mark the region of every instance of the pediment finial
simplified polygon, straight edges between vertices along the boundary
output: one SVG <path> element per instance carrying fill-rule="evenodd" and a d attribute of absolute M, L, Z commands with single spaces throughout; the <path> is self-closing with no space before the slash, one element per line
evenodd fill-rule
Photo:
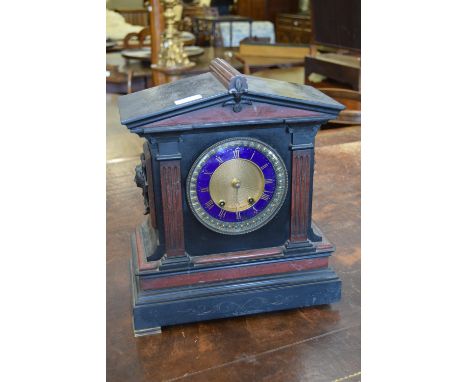
<path fill-rule="evenodd" d="M 210 70 L 213 74 L 226 88 L 229 94 L 233 95 L 234 99 L 233 101 L 228 101 L 223 105 L 233 105 L 233 109 L 236 113 L 242 110 L 241 102 L 250 104 L 250 101 L 242 101 L 242 95 L 248 92 L 248 87 L 247 78 L 224 60 L 219 58 L 216 58 L 210 62 Z"/>

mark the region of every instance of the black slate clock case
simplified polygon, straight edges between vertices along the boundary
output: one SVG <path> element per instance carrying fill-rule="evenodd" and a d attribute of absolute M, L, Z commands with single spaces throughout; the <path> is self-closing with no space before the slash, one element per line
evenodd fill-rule
<path fill-rule="evenodd" d="M 211 72 L 121 97 L 119 103 L 122 123 L 132 131 L 145 138 L 146 183 L 152 189 L 147 193 L 156 227 L 147 222 L 137 229 L 132 239 L 132 269 L 134 328 L 136 336 L 158 332 L 161 326 L 196 321 L 328 303 L 340 299 L 341 282 L 328 265 L 328 258 L 335 249 L 311 221 L 313 186 L 315 136 L 321 124 L 335 117 L 344 107 L 311 87 L 242 75 L 217 58 Z M 288 191 L 282 207 L 270 222 L 255 231 L 239 235 L 227 235 L 212 231 L 199 222 L 190 209 L 186 196 L 187 177 L 194 162 L 205 149 L 222 140 L 243 137 L 255 138 L 273 147 L 284 161 L 288 174 Z M 169 162 L 178 173 L 169 181 L 163 172 Z M 192 96 L 195 91 L 200 99 L 177 105 L 178 100 Z M 246 299 L 252 303 L 238 305 Z"/>
<path fill-rule="evenodd" d="M 224 139 L 246 136 L 246 132 L 235 128 L 224 127 L 218 131 L 207 134 L 183 134 L 180 138 L 180 151 L 184 153 L 181 160 L 181 178 L 185 241 L 185 248 L 190 255 L 194 256 L 259 248 L 281 245 L 285 243 L 289 235 L 289 216 L 288 211 L 290 204 L 290 193 L 287 193 L 286 199 L 277 215 L 268 224 L 256 231 L 238 236 L 220 234 L 210 230 L 199 222 L 194 216 L 190 210 L 186 196 L 186 183 L 189 172 L 193 163 L 206 148 Z M 249 137 L 258 139 L 275 148 L 285 163 L 287 168 L 290 169 L 290 154 L 286 127 L 280 124 L 276 127 L 257 126 L 254 133 L 248 133 Z M 159 179 L 158 166 L 153 166 L 155 179 Z M 157 260 L 165 253 L 159 253 L 150 260 Z M 156 192 L 160 196 L 160 184 L 158 184 Z M 162 207 L 159 203 L 156 209 L 161 211 Z M 288 171 L 288 184 L 290 181 L 290 171 Z"/>

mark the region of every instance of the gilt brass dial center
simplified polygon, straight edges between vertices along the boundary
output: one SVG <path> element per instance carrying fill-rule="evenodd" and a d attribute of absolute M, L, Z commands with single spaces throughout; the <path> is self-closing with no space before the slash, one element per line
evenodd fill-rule
<path fill-rule="evenodd" d="M 232 182 L 231 183 L 233 187 L 238 189 L 239 187 L 240 189 L 241 184 L 240 180 L 236 178 L 233 178 Z"/>
<path fill-rule="evenodd" d="M 209 191 L 212 198 L 215 203 L 226 211 L 233 212 L 244 211 L 251 207 L 252 203 L 249 202 L 249 197 L 258 200 L 261 196 L 264 189 L 265 182 L 263 174 L 260 168 L 252 162 L 244 159 L 233 159 L 225 162 L 218 167 L 212 175 L 209 185 Z M 220 200 L 224 202 L 221 206 Z"/>

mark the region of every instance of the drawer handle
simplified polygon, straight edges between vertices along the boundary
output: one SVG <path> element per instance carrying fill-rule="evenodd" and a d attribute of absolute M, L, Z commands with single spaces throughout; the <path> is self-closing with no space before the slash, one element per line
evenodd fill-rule
<path fill-rule="evenodd" d="M 297 26 L 299 24 L 297 20 L 296 19 L 293 23 L 294 26 Z"/>

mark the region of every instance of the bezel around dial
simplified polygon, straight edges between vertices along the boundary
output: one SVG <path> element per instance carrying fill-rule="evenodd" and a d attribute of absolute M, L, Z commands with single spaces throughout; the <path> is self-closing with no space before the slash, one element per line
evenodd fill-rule
<path fill-rule="evenodd" d="M 195 161 L 188 175 L 186 188 L 188 203 L 197 220 L 209 229 L 218 233 L 230 235 L 239 235 L 248 233 L 256 230 L 267 224 L 279 211 L 283 204 L 286 197 L 288 186 L 288 175 L 285 164 L 279 154 L 272 147 L 257 139 L 245 137 L 240 137 L 236 138 L 232 138 L 221 141 L 207 148 Z M 271 163 L 275 174 L 275 187 L 274 192 L 266 207 L 253 217 L 237 222 L 229 222 L 218 219 L 210 215 L 201 204 L 199 198 L 197 190 L 197 182 L 201 171 L 207 162 L 217 154 L 233 147 L 247 147 L 259 152 Z M 257 201 L 251 206 L 253 207 L 259 202 Z"/>

